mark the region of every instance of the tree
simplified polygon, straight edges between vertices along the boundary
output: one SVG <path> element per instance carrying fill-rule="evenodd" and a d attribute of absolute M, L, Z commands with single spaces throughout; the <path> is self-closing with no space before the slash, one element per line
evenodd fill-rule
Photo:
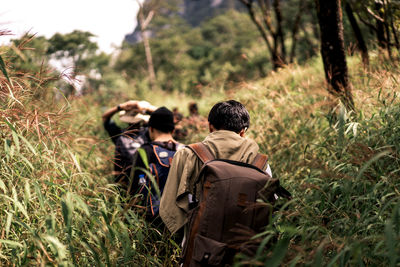
<path fill-rule="evenodd" d="M 53 55 L 58 59 L 68 58 L 68 59 L 72 60 L 74 68 L 77 71 L 86 64 L 85 60 L 94 55 L 98 48 L 97 43 L 91 41 L 90 38 L 94 36 L 91 32 L 85 32 L 78 30 L 74 30 L 73 32 L 66 34 L 55 33 L 49 40 L 50 45 L 47 51 L 48 54 Z"/>
<path fill-rule="evenodd" d="M 326 79 L 328 83 L 328 91 L 334 95 L 339 97 L 347 108 L 354 110 L 354 102 L 352 97 L 351 88 L 352 86 L 349 80 L 347 65 L 344 47 L 343 26 L 342 18 L 341 1 L 339 0 L 315 0 L 320 29 L 321 43 L 321 53 L 323 61 Z"/>
<path fill-rule="evenodd" d="M 365 42 L 363 35 L 356 19 L 353 13 L 353 10 L 350 1 L 346 1 L 345 8 L 346 13 L 353 30 L 355 38 L 356 38 L 358 47 L 361 52 L 362 60 L 365 68 L 369 65 L 369 60 L 368 49 Z"/>
<path fill-rule="evenodd" d="M 398 25 L 400 20 L 400 5 L 396 1 L 386 0 L 353 0 L 351 2 L 359 20 L 369 27 L 375 34 L 378 46 L 383 50 L 386 50 L 389 58 L 392 58 L 392 47 L 394 47 L 400 52 L 399 29 L 395 26 Z"/>
<path fill-rule="evenodd" d="M 90 40 L 94 36 L 92 33 L 78 30 L 76 30 L 67 34 L 56 33 L 48 40 L 49 46 L 46 53 L 53 56 L 57 59 L 65 62 L 66 60 L 68 65 L 72 65 L 72 71 L 70 75 L 71 81 L 75 81 L 78 74 L 89 74 L 90 71 L 97 70 L 100 74 L 103 67 L 108 64 L 108 57 L 104 54 L 96 54 L 98 47 L 97 43 Z M 71 93 L 74 91 L 74 87 L 70 87 Z M 96 63 L 102 63 L 99 65 Z"/>
<path fill-rule="evenodd" d="M 246 0 L 239 0 L 244 4 L 247 9 L 251 19 L 256 26 L 268 48 L 271 58 L 273 69 L 275 70 L 284 66 L 287 62 L 287 55 L 285 41 L 284 22 L 285 20 L 283 14 L 280 0 L 269 0 Z M 295 52 L 295 48 L 297 40 L 297 34 L 302 14 L 305 0 L 300 2 L 299 8 L 297 12 L 296 18 L 292 27 L 292 44 L 291 55 L 293 60 Z M 261 15 L 261 20 L 259 15 L 259 14 Z"/>
<path fill-rule="evenodd" d="M 236 82 L 250 79 L 266 75 L 267 58 L 264 47 L 259 45 L 259 34 L 256 28 L 246 13 L 230 10 L 205 22 L 197 27 L 192 28 L 181 18 L 175 16 L 175 23 L 169 16 L 167 20 L 162 14 L 155 16 L 148 28 L 152 30 L 151 47 L 154 66 L 157 76 L 157 83 L 160 88 L 167 91 L 176 90 L 180 91 L 201 93 L 198 89 L 206 85 L 232 81 Z M 138 85 L 137 90 L 147 89 L 148 75 L 144 47 L 142 43 L 130 44 L 125 43 L 114 66 L 116 70 Z M 164 26 L 163 30 L 158 31 L 158 27 L 164 25 L 169 22 L 169 27 Z M 154 25 L 157 21 L 160 26 Z"/>
<path fill-rule="evenodd" d="M 155 89 L 156 83 L 156 78 L 151 51 L 148 35 L 149 35 L 149 31 L 146 31 L 147 27 L 151 21 L 154 15 L 154 6 L 148 3 L 144 6 L 137 0 L 138 5 L 140 6 L 137 17 L 137 20 L 139 24 L 140 28 L 141 35 L 145 51 L 146 58 L 148 70 L 149 80 L 151 89 Z M 148 9 L 146 16 L 144 13 L 147 11 L 144 9 Z"/>

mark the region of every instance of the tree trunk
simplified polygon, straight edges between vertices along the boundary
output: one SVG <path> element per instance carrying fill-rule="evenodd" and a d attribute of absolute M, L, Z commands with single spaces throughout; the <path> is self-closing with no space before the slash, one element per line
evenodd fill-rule
<path fill-rule="evenodd" d="M 386 46 L 387 42 L 385 36 L 385 27 L 383 22 L 384 21 L 377 18 L 376 19 L 376 31 L 378 44 L 380 48 L 385 49 L 386 49 Z M 383 8 L 381 3 L 377 2 L 375 2 L 375 9 L 378 13 L 380 16 L 382 13 L 381 9 Z M 382 16 L 381 17 L 382 19 Z"/>
<path fill-rule="evenodd" d="M 340 97 L 344 104 L 349 109 L 354 110 L 354 102 L 352 97 L 351 88 L 352 86 L 349 80 L 344 45 L 343 29 L 341 3 L 341 0 L 315 0 L 317 9 L 317 14 L 320 28 L 321 44 L 321 54 L 323 61 L 326 79 L 328 83 L 328 91 L 334 95 Z"/>
<path fill-rule="evenodd" d="M 390 26 L 392 30 L 392 33 L 394 38 L 395 44 L 396 49 L 397 47 L 398 52 L 400 52 L 400 44 L 398 36 L 397 30 L 393 21 L 393 15 L 392 8 L 389 6 L 387 7 L 388 15 L 390 18 Z"/>
<path fill-rule="evenodd" d="M 307 58 L 310 58 L 318 53 L 318 49 L 314 43 L 313 44 L 313 39 L 310 35 L 304 24 L 300 24 L 299 26 L 303 33 L 303 39 L 307 44 L 308 50 L 305 51 Z M 320 38 L 316 39 L 319 40 Z M 314 31 L 313 34 L 315 34 Z M 319 34 L 318 35 L 319 37 Z"/>
<path fill-rule="evenodd" d="M 361 51 L 362 61 L 365 67 L 369 66 L 369 60 L 368 49 L 365 42 L 360 28 L 357 21 L 354 16 L 353 11 L 351 4 L 347 1 L 345 6 L 345 10 L 353 30 L 354 34 L 356 38 L 358 47 Z"/>
<path fill-rule="evenodd" d="M 284 44 L 284 36 L 282 28 L 282 22 L 283 18 L 281 13 L 280 4 L 280 0 L 274 0 L 274 12 L 276 16 L 276 29 L 272 23 L 270 2 L 267 0 L 257 0 L 262 16 L 262 22 L 258 19 L 254 10 L 253 0 L 240 0 L 246 7 L 248 11 L 250 17 L 253 22 L 256 26 L 260 33 L 267 46 L 270 56 L 273 70 L 276 70 L 285 66 L 286 62 L 286 50 Z M 271 37 L 272 39 L 272 45 L 271 42 Z"/>
<path fill-rule="evenodd" d="M 382 6 L 384 11 L 382 12 L 379 14 L 384 20 L 383 24 L 384 24 L 386 36 L 386 46 L 388 53 L 389 59 L 392 59 L 391 46 L 391 35 L 389 23 L 388 16 L 388 12 L 387 7 L 385 2 L 384 0 Z"/>
<path fill-rule="evenodd" d="M 141 36 L 143 41 L 148 70 L 150 87 L 153 91 L 156 87 L 156 78 L 154 68 L 151 51 L 150 46 L 149 39 L 146 33 L 146 28 L 151 19 L 153 13 L 149 13 L 148 17 L 146 19 L 144 18 L 143 9 L 144 8 L 140 7 L 138 16 L 141 32 Z"/>
<path fill-rule="evenodd" d="M 284 41 L 284 34 L 282 28 L 282 26 L 283 18 L 281 9 L 280 0 L 274 0 L 273 5 L 277 23 L 276 30 L 277 40 L 278 38 L 277 46 L 278 56 L 280 61 L 279 64 L 282 68 L 286 63 L 286 49 Z M 278 47 L 280 46 L 280 52 L 278 48 Z"/>
<path fill-rule="evenodd" d="M 292 44 L 290 53 L 290 57 L 289 62 L 293 64 L 296 53 L 297 37 L 297 35 L 298 31 L 300 27 L 299 28 L 301 21 L 301 17 L 304 11 L 303 9 L 304 9 L 306 1 L 301 1 L 303 0 L 299 1 L 299 7 L 292 29 Z"/>
<path fill-rule="evenodd" d="M 262 6 L 262 2 L 259 2 L 262 10 L 264 22 L 266 27 L 266 30 L 262 24 L 257 18 L 253 8 L 253 2 L 245 0 L 240 0 L 246 7 L 248 11 L 250 17 L 253 22 L 256 26 L 262 37 L 267 46 L 271 58 L 273 70 L 277 70 L 279 68 L 283 67 L 282 63 L 281 58 L 277 49 L 278 37 L 274 32 L 269 22 L 269 14 L 266 12 L 265 7 Z M 273 47 L 271 44 L 269 39 L 267 30 L 268 30 L 273 39 Z"/>
<path fill-rule="evenodd" d="M 320 40 L 320 33 L 318 25 L 319 24 L 318 19 L 318 14 L 317 16 L 316 12 L 311 12 L 312 22 L 311 26 L 314 37 L 316 40 Z M 313 10 L 313 8 L 308 8 L 311 10 Z"/>

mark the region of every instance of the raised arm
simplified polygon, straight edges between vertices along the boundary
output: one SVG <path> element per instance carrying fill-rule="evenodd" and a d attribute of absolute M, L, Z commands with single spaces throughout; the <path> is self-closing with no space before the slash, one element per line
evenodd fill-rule
<path fill-rule="evenodd" d="M 102 117 L 103 121 L 104 122 L 111 119 L 112 116 L 116 113 L 122 110 L 128 111 L 137 109 L 136 110 L 141 113 L 151 113 L 158 108 L 154 106 L 149 103 L 150 102 L 144 101 L 131 100 L 126 102 L 125 102 L 118 105 L 109 109 L 103 113 Z"/>

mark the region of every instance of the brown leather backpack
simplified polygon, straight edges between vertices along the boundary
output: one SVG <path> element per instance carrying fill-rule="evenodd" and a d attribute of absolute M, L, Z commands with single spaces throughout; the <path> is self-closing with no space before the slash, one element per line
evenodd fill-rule
<path fill-rule="evenodd" d="M 252 164 L 248 164 L 236 161 L 215 159 L 207 147 L 202 143 L 196 143 L 189 146 L 204 164 L 196 181 L 195 190 L 200 188 L 198 204 L 190 211 L 189 222 L 189 230 L 183 250 L 183 266 L 224 266 L 232 264 L 234 255 L 239 251 L 246 252 L 257 249 L 250 239 L 255 234 L 260 232 L 268 224 L 272 209 L 272 204 L 279 196 L 290 197 L 290 193 L 280 186 L 278 179 L 273 179 L 264 171 L 267 165 L 267 155 L 258 154 Z M 257 199 L 263 199 L 265 202 L 257 202 Z"/>

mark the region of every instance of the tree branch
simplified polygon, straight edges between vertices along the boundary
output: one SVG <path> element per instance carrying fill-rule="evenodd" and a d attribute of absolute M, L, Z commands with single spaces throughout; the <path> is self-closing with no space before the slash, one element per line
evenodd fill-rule
<path fill-rule="evenodd" d="M 243 0 L 239 0 L 247 7 L 250 17 L 255 24 L 260 33 L 261 33 L 262 37 L 266 43 L 268 48 L 271 54 L 273 52 L 272 47 L 269 40 L 266 32 L 263 27 L 261 23 L 256 17 L 253 9 L 252 2 L 253 1 Z"/>
<path fill-rule="evenodd" d="M 270 5 L 268 4 L 267 6 L 263 0 L 258 0 L 259 5 L 261 9 L 262 13 L 263 20 L 265 24 L 267 29 L 270 33 L 270 34 L 274 36 L 276 35 L 276 31 L 274 31 L 271 21 L 270 9 Z"/>
<path fill-rule="evenodd" d="M 363 18 L 357 13 L 356 14 L 359 20 L 369 27 L 370 28 L 376 32 L 377 32 L 377 30 L 376 26 L 371 23 L 367 21 Z"/>
<path fill-rule="evenodd" d="M 283 16 L 281 11 L 280 0 L 274 0 L 273 3 L 274 10 L 276 18 L 277 24 L 276 34 L 279 41 L 281 45 L 281 48 L 280 59 L 284 65 L 286 62 L 286 49 L 284 41 L 284 33 L 282 29 Z"/>
<path fill-rule="evenodd" d="M 151 21 L 154 15 L 154 11 L 152 10 L 151 10 L 144 21 L 143 22 L 143 26 L 142 24 L 143 29 L 146 29 L 148 25 Z"/>
<path fill-rule="evenodd" d="M 367 12 L 377 20 L 383 23 L 385 22 L 385 20 L 379 16 L 375 14 L 372 10 L 369 9 L 371 8 L 366 7 Z"/>
<path fill-rule="evenodd" d="M 305 8 L 306 1 L 299 1 L 299 6 L 297 14 L 292 28 L 292 45 L 291 49 L 289 62 L 291 62 L 291 64 L 294 60 L 296 47 L 297 41 L 297 34 L 300 27 L 299 26 L 300 22 L 301 24 L 301 19 L 303 12 L 304 6 Z"/>

